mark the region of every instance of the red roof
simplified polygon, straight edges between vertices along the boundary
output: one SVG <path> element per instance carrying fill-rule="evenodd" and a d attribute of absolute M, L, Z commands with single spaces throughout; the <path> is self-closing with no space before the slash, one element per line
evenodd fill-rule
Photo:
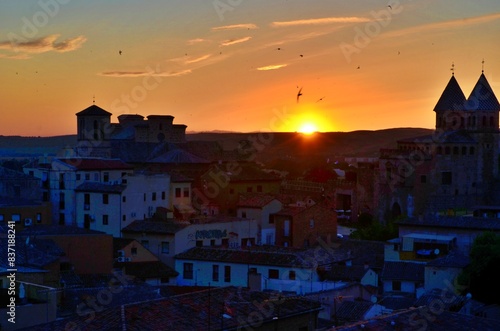
<path fill-rule="evenodd" d="M 276 199 L 276 197 L 272 195 L 259 193 L 247 193 L 243 194 L 240 194 L 239 198 L 238 207 L 258 208 L 262 208 L 267 205 L 272 201 Z"/>

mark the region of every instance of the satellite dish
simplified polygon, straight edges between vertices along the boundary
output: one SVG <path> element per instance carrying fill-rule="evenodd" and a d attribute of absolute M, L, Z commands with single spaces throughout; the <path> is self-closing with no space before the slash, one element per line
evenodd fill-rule
<path fill-rule="evenodd" d="M 436 255 L 439 255 L 440 251 L 437 247 L 434 251 L 435 256 Z"/>
<path fill-rule="evenodd" d="M 373 295 L 371 297 L 371 302 L 375 304 L 377 301 L 377 296 Z"/>

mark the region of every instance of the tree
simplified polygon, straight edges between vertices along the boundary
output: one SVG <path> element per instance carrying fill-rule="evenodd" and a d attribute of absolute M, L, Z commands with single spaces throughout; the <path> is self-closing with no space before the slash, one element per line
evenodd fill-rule
<path fill-rule="evenodd" d="M 497 267 L 500 263 L 500 236 L 492 232 L 487 232 L 477 237 L 472 244 L 470 255 L 471 263 L 458 278 L 458 283 L 466 288 L 464 292 L 470 292 L 473 298 L 487 304 L 500 304 L 500 284 L 498 280 L 500 277 L 500 272 Z"/>
<path fill-rule="evenodd" d="M 374 219 L 371 223 L 364 227 L 361 226 L 355 231 L 350 235 L 350 238 L 355 239 L 367 240 L 380 241 L 386 241 L 398 237 L 399 233 L 398 227 L 391 221 L 384 225 Z"/>

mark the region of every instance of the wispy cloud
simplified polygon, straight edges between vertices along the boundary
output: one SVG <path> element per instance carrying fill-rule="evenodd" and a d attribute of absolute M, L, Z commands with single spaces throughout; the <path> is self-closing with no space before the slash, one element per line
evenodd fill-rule
<path fill-rule="evenodd" d="M 104 72 L 100 73 L 101 76 L 114 77 L 139 77 L 150 76 L 169 77 L 173 77 L 180 76 L 188 74 L 192 72 L 191 70 L 184 70 L 180 71 L 161 72 L 139 71 L 112 71 Z"/>
<path fill-rule="evenodd" d="M 486 15 L 473 17 L 469 18 L 458 19 L 441 22 L 431 23 L 427 24 L 403 29 L 395 31 L 391 31 L 383 34 L 383 37 L 394 37 L 405 36 L 409 34 L 423 33 L 424 32 L 438 30 L 449 30 L 467 26 L 480 24 L 489 22 L 495 20 L 500 19 L 500 13 L 495 13 Z"/>
<path fill-rule="evenodd" d="M 294 26 L 315 25 L 321 25 L 339 23 L 358 23 L 367 22 L 371 20 L 369 18 L 357 17 L 328 17 L 324 18 L 303 19 L 290 21 L 272 22 L 270 25 L 273 27 L 285 27 Z"/>
<path fill-rule="evenodd" d="M 230 25 L 215 27 L 212 28 L 212 31 L 226 30 L 243 29 L 256 29 L 258 28 L 257 25 L 250 23 L 246 24 L 240 24 Z"/>
<path fill-rule="evenodd" d="M 19 53 L 18 56 L 7 56 L 10 58 L 29 58 L 28 54 L 35 54 L 44 53 L 52 51 L 57 52 L 69 52 L 80 48 L 86 42 L 87 38 L 84 36 L 80 36 L 63 40 L 57 43 L 57 39 L 61 36 L 59 34 L 55 34 L 31 40 L 26 40 L 14 42 L 10 41 L 0 41 L 0 50 L 4 50 Z"/>
<path fill-rule="evenodd" d="M 253 37 L 248 36 L 246 37 L 245 37 L 237 39 L 232 39 L 223 41 L 220 45 L 223 46 L 228 46 L 236 44 L 245 42 L 250 40 Z"/>
<path fill-rule="evenodd" d="M 211 41 L 206 39 L 200 38 L 196 38 L 194 39 L 189 40 L 185 43 L 188 45 L 192 45 L 201 43 L 205 42 L 209 42 Z"/>
<path fill-rule="evenodd" d="M 255 69 L 261 71 L 275 70 L 286 67 L 288 65 L 286 64 L 278 64 L 274 65 L 270 65 L 257 68 Z"/>
<path fill-rule="evenodd" d="M 197 63 L 205 60 L 211 57 L 210 53 L 205 55 L 203 55 L 196 58 L 190 58 L 185 60 L 184 63 L 187 64 Z"/>

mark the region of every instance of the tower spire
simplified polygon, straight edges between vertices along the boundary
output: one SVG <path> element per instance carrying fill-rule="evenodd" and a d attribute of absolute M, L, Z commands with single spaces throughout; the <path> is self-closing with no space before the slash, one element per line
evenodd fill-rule
<path fill-rule="evenodd" d="M 95 93 L 93 96 L 93 104 L 95 104 Z"/>
<path fill-rule="evenodd" d="M 482 73 L 484 73 L 484 64 L 485 62 L 483 57 L 482 62 Z"/>
<path fill-rule="evenodd" d="M 452 76 L 454 76 L 454 72 L 455 68 L 454 62 L 453 61 L 450 69 L 452 72 Z"/>

